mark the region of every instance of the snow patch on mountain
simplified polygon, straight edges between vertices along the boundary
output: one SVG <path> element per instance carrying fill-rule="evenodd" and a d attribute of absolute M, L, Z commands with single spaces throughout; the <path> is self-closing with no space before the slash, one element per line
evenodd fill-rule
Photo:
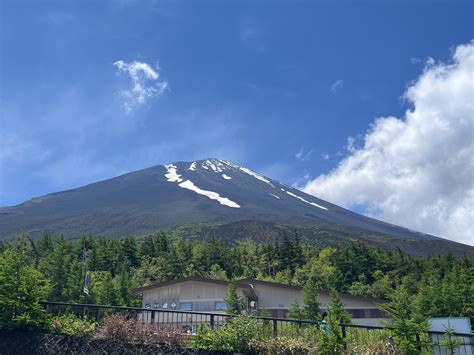
<path fill-rule="evenodd" d="M 165 167 L 167 170 L 167 174 L 166 172 L 165 176 L 169 182 L 179 182 L 183 181 L 183 180 L 179 174 L 177 172 L 177 168 L 176 166 L 172 164 L 165 165 Z"/>
<path fill-rule="evenodd" d="M 188 170 L 195 171 L 196 169 L 196 162 L 194 162 L 189 166 Z"/>
<path fill-rule="evenodd" d="M 274 194 L 268 194 L 278 199 L 280 199 L 280 197 Z"/>
<path fill-rule="evenodd" d="M 187 189 L 193 191 L 198 194 L 208 197 L 210 199 L 218 201 L 221 205 L 223 205 L 234 208 L 240 208 L 240 205 L 239 205 L 235 202 L 225 197 L 221 197 L 218 193 L 211 191 L 204 190 L 196 186 L 192 181 L 188 180 L 185 181 L 180 183 L 179 186 L 182 188 Z"/>
<path fill-rule="evenodd" d="M 231 177 L 225 174 L 222 174 L 222 177 L 227 180 L 233 179 Z"/>
<path fill-rule="evenodd" d="M 252 176 L 257 179 L 268 184 L 273 187 L 275 186 L 267 179 L 261 175 L 247 168 L 243 167 L 239 167 L 240 170 L 247 174 Z"/>
<path fill-rule="evenodd" d="M 328 210 L 328 209 L 324 207 L 313 202 L 308 201 L 301 197 L 294 194 L 289 191 L 286 191 L 286 193 L 293 197 L 294 197 L 306 203 L 314 206 L 324 210 Z"/>
<path fill-rule="evenodd" d="M 239 169 L 240 167 L 240 166 L 231 162 L 224 160 L 219 160 L 219 162 L 228 167 L 234 168 L 235 169 Z"/>
<path fill-rule="evenodd" d="M 223 167 L 222 163 L 220 161 L 216 160 L 206 160 L 204 164 L 212 169 L 214 172 L 219 173 L 223 171 L 221 167 Z"/>

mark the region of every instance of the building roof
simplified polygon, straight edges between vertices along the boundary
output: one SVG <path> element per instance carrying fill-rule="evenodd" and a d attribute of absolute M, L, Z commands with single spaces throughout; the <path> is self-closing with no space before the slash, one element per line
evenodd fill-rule
<path fill-rule="evenodd" d="M 167 281 L 161 282 L 138 288 L 133 289 L 132 291 L 134 294 L 138 294 L 148 290 L 166 286 L 177 284 L 189 281 L 197 281 L 217 284 L 224 285 L 228 285 L 230 281 L 221 280 L 217 280 L 208 278 L 192 276 L 190 277 L 186 277 Z M 244 288 L 250 288 L 250 286 L 246 285 L 248 286 Z M 235 286 L 241 287 L 241 285 L 237 285 Z"/>
<path fill-rule="evenodd" d="M 281 284 L 269 281 L 250 279 L 252 278 L 242 279 L 237 281 L 237 283 L 252 284 L 262 284 L 277 287 L 288 288 L 303 291 L 303 286 L 293 285 Z M 340 297 L 348 298 L 355 300 L 365 300 L 365 301 L 369 300 L 378 303 L 385 303 L 386 301 L 381 299 L 377 299 L 363 296 L 358 296 L 339 292 Z M 321 294 L 330 295 L 332 291 L 324 289 L 320 289 L 317 291 Z"/>

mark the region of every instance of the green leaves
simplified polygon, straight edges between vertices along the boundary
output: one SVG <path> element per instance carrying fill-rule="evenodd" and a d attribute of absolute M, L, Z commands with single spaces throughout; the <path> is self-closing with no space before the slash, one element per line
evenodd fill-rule
<path fill-rule="evenodd" d="M 303 290 L 303 296 L 304 306 L 303 310 L 305 319 L 309 320 L 313 320 L 317 321 L 320 320 L 320 306 L 318 292 L 319 288 L 315 281 L 310 279 L 305 283 Z"/>
<path fill-rule="evenodd" d="M 26 258 L 23 249 L 10 247 L 5 250 L 0 256 L 0 325 L 4 327 L 27 328 L 33 327 L 38 328 L 43 327 L 45 319 L 45 312 L 42 305 L 39 302 L 47 296 L 50 288 L 48 282 L 40 272 L 30 265 L 31 259 Z"/>
<path fill-rule="evenodd" d="M 245 307 L 244 300 L 243 298 L 238 296 L 236 286 L 232 283 L 230 283 L 228 287 L 228 293 L 225 299 L 224 300 L 226 303 L 228 308 L 227 308 L 226 312 L 230 314 L 234 314 L 238 315 L 241 314 Z"/>
<path fill-rule="evenodd" d="M 79 318 L 71 314 L 66 315 L 60 315 L 52 318 L 48 320 L 49 326 L 49 331 L 54 334 L 60 334 L 64 335 L 84 337 L 85 336 L 91 336 L 94 332 L 97 324 L 94 320 L 86 318 Z"/>
<path fill-rule="evenodd" d="M 389 316 L 391 321 L 388 325 L 393 328 L 392 332 L 396 346 L 406 354 L 419 354 L 432 351 L 430 347 L 431 343 L 427 333 L 429 327 L 428 316 L 422 312 L 419 304 L 411 294 L 406 286 L 400 285 L 390 296 L 390 302 L 380 305 Z"/>
<path fill-rule="evenodd" d="M 48 234 L 34 242 L 24 234 L 13 246 L 6 242 L 0 245 L 2 258 L 11 259 L 4 266 L 0 294 L 4 294 L 0 303 L 9 309 L 10 295 L 18 290 L 11 291 L 11 284 L 29 283 L 25 275 L 19 280 L 16 270 L 24 268 L 23 272 L 49 285 L 42 294 L 49 300 L 83 302 L 84 273 L 87 269 L 95 275 L 88 301 L 93 302 L 132 306 L 137 304 L 138 298 L 131 294 L 132 288 L 186 276 L 195 276 L 234 280 L 246 277 L 253 277 L 262 280 L 305 286 L 306 307 L 300 306 L 306 314 L 297 317 L 319 319 L 318 288 L 330 289 L 368 297 L 385 298 L 403 283 L 424 316 L 471 316 L 471 321 L 474 325 L 474 257 L 457 258 L 448 255 L 423 258 L 405 255 L 401 251 L 389 252 L 357 243 L 343 247 L 319 247 L 304 236 L 288 235 L 283 239 L 257 243 L 250 239 L 240 240 L 230 246 L 217 236 L 211 236 L 206 241 L 166 236 L 162 231 L 140 238 L 130 236 L 120 239 L 111 239 L 101 236 L 94 239 L 89 234 L 76 241 L 70 241 L 64 236 L 54 237 Z M 19 253 L 13 260 L 12 251 Z M 30 323 L 26 317 L 21 322 Z M 86 261 L 82 260 L 85 249 Z"/>
<path fill-rule="evenodd" d="M 193 338 L 192 343 L 193 347 L 199 349 L 208 350 L 227 351 L 245 353 L 249 351 L 252 340 L 261 340 L 267 338 L 271 333 L 271 327 L 260 320 L 245 316 L 240 316 L 232 319 L 223 327 L 212 329 L 206 326 L 201 327 Z"/>

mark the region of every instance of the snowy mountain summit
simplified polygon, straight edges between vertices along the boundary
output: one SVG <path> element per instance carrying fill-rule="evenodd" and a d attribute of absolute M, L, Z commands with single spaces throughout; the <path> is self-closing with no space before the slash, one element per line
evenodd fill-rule
<path fill-rule="evenodd" d="M 314 235 L 322 240 L 329 238 L 343 239 L 376 237 L 378 241 L 405 238 L 415 241 L 444 241 L 439 238 L 410 230 L 360 215 L 281 183 L 243 166 L 224 160 L 211 158 L 190 162 L 176 162 L 161 166 L 156 166 L 77 188 L 32 199 L 16 206 L 0 208 L 0 239 L 11 239 L 21 232 L 27 232 L 34 237 L 41 236 L 44 232 L 63 233 L 69 238 L 76 238 L 85 233 L 100 234 L 119 237 L 130 234 L 140 235 L 160 230 L 198 223 L 207 225 L 214 224 L 233 226 L 222 231 L 228 239 L 234 240 L 240 237 L 253 237 L 260 233 L 273 234 L 281 232 L 281 226 L 304 229 L 309 236 Z"/>
<path fill-rule="evenodd" d="M 210 179 L 217 178 L 211 174 L 219 174 L 218 180 L 221 178 L 228 181 L 228 184 L 236 184 L 238 187 L 242 181 L 249 180 L 248 176 L 259 181 L 247 181 L 249 187 L 252 182 L 257 184 L 259 189 L 266 192 L 269 196 L 277 199 L 281 199 L 280 195 L 285 193 L 303 202 L 325 210 L 329 209 L 315 202 L 311 202 L 297 195 L 293 192 L 288 190 L 292 189 L 277 182 L 273 182 L 269 179 L 249 169 L 227 161 L 216 159 L 207 159 L 198 162 L 194 161 L 189 166 L 183 173 L 178 174 L 178 167 L 173 164 L 165 165 L 167 172 L 165 176 L 169 182 L 177 182 L 179 187 L 187 189 L 201 195 L 206 196 L 210 199 L 215 200 L 222 205 L 234 208 L 239 208 L 242 206 L 228 198 L 220 196 L 218 192 L 204 190 L 195 185 L 192 181 L 193 177 L 199 181 L 204 174 Z M 241 185 L 243 189 L 246 185 Z M 269 186 L 262 185 L 262 183 L 267 185 Z"/>

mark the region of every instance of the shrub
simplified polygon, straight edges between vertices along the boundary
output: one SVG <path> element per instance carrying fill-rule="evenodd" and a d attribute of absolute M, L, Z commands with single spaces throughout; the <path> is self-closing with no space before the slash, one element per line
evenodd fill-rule
<path fill-rule="evenodd" d="M 60 334 L 72 336 L 88 336 L 92 335 L 96 328 L 96 324 L 93 320 L 86 318 L 79 318 L 71 314 L 69 315 L 62 315 L 54 317 L 49 320 L 49 331 L 55 334 Z"/>
<path fill-rule="evenodd" d="M 165 345 L 181 347 L 188 346 L 190 342 L 192 335 L 187 333 L 183 330 L 177 327 L 165 327 L 155 330 L 153 341 L 160 344 L 165 344 Z"/>
<path fill-rule="evenodd" d="M 254 351 L 258 353 L 273 354 L 283 354 L 287 355 L 300 354 L 316 354 L 318 350 L 315 343 L 302 338 L 274 337 L 276 338 L 270 338 L 263 340 L 252 339 L 249 344 L 249 347 Z"/>
<path fill-rule="evenodd" d="M 268 337 L 271 333 L 271 327 L 260 320 L 246 316 L 240 316 L 232 319 L 223 327 L 212 329 L 207 326 L 202 326 L 192 340 L 192 346 L 197 349 L 222 351 L 247 352 L 250 350 L 250 342 L 253 340 L 262 340 Z"/>
<path fill-rule="evenodd" d="M 112 314 L 105 319 L 102 325 L 98 330 L 97 337 L 127 343 L 158 344 L 182 347 L 188 344 L 189 342 L 190 335 L 180 328 L 174 327 L 165 327 L 157 329 L 156 330 L 152 324 L 141 324 L 137 317 L 126 317 L 120 314 Z"/>
<path fill-rule="evenodd" d="M 120 314 L 112 314 L 105 318 L 102 325 L 99 329 L 97 335 L 100 338 L 109 339 L 120 342 L 133 342 L 150 343 L 153 337 L 153 326 L 146 324 L 140 324 L 137 318 L 128 318 Z"/>

